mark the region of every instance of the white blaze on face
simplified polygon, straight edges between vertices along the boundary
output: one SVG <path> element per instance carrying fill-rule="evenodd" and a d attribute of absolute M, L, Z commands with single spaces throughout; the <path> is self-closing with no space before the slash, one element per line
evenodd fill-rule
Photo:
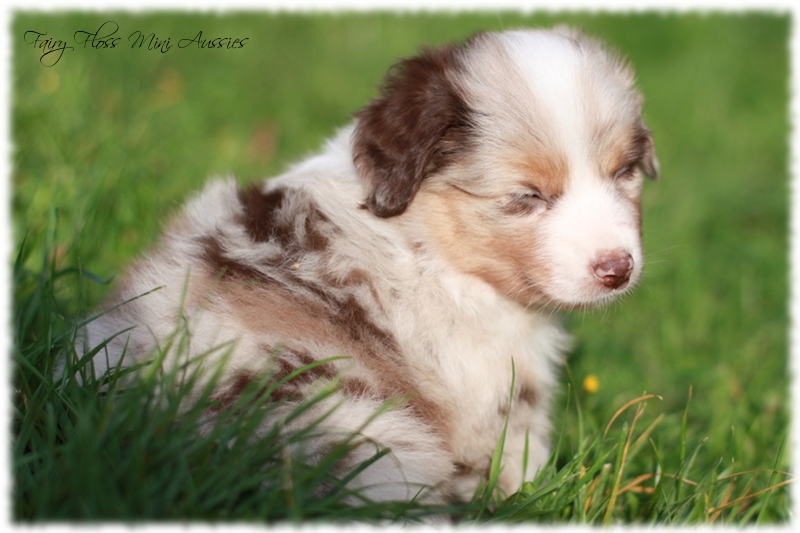
<path fill-rule="evenodd" d="M 554 146 L 570 147 L 569 159 L 585 160 L 591 155 L 582 135 L 576 136 L 576 132 L 588 132 L 587 116 L 594 110 L 586 110 L 585 74 L 586 62 L 579 50 L 549 33 L 533 32 L 510 32 L 502 35 L 504 45 L 516 69 L 523 78 L 529 90 L 529 110 L 536 116 L 538 125 L 546 127 L 546 131 L 536 132 L 547 136 Z"/>
<path fill-rule="evenodd" d="M 575 306 L 607 303 L 635 285 L 641 275 L 643 259 L 640 239 L 639 212 L 635 203 L 619 189 L 626 185 L 615 184 L 611 177 L 602 175 L 595 135 L 600 125 L 626 108 L 620 104 L 629 100 L 626 73 L 597 57 L 591 49 L 582 50 L 548 34 L 532 32 L 504 33 L 504 45 L 530 89 L 532 111 L 538 117 L 539 135 L 548 139 L 548 145 L 566 156 L 569 175 L 563 177 L 566 184 L 562 195 L 541 218 L 537 234 L 542 236 L 540 253 L 545 260 L 538 263 L 547 271 L 547 277 L 541 285 L 548 298 L 562 305 Z M 601 74 L 612 71 L 618 76 L 610 77 Z"/>

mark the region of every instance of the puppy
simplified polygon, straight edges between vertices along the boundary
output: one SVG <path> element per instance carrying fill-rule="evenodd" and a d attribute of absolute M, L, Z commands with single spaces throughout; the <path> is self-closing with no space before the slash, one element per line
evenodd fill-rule
<path fill-rule="evenodd" d="M 229 353 L 216 393 L 225 408 L 246 384 L 271 372 L 277 380 L 312 362 L 335 358 L 282 384 L 272 395 L 285 412 L 328 380 L 341 375 L 336 392 L 293 424 L 307 423 L 337 403 L 342 404 L 321 423 L 327 437 L 309 446 L 318 450 L 357 430 L 365 439 L 341 468 L 341 472 L 374 454 L 374 442 L 392 451 L 356 476 L 350 484 L 374 500 L 402 500 L 422 494 L 430 502 L 469 497 L 489 469 L 492 453 L 508 419 L 499 488 L 511 494 L 548 459 L 549 409 L 557 368 L 569 340 L 552 311 L 603 306 L 631 290 L 642 275 L 640 195 L 644 177 L 659 173 L 650 131 L 644 124 L 632 69 L 598 43 L 569 28 L 479 34 L 462 45 L 430 49 L 398 63 L 387 75 L 380 96 L 357 114 L 353 124 L 339 132 L 322 151 L 281 176 L 242 188 L 230 179 L 211 182 L 168 228 L 158 248 L 133 266 L 107 308 L 132 299 L 87 325 L 79 341 L 84 350 L 107 343 L 94 362 L 96 372 L 133 363 L 166 351 L 162 364 L 170 368 L 202 353 L 208 365 Z M 179 327 L 188 331 L 189 343 L 167 342 Z M 404 399 L 373 420 L 374 413 L 392 398 Z"/>

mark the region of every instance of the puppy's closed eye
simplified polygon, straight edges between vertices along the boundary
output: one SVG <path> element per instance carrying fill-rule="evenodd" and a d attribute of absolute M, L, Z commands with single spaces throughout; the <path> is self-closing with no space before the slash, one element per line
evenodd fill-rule
<path fill-rule="evenodd" d="M 616 170 L 613 174 L 613 179 L 628 179 L 633 177 L 634 168 L 633 164 L 626 164 Z"/>
<path fill-rule="evenodd" d="M 547 198 L 542 192 L 537 189 L 526 189 L 528 190 L 514 192 L 511 196 L 508 207 L 507 212 L 512 215 L 522 216 L 527 215 L 535 215 L 547 210 L 550 206 L 551 199 Z"/>

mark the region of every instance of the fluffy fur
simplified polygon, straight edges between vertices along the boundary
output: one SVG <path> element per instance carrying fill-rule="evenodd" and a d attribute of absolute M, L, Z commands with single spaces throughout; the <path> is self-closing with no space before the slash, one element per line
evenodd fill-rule
<path fill-rule="evenodd" d="M 187 350 L 168 352 L 165 366 L 211 350 L 210 363 L 224 351 L 211 348 L 233 343 L 218 392 L 225 405 L 247 383 L 269 371 L 278 379 L 315 360 L 347 355 L 288 382 L 272 395 L 290 407 L 322 381 L 342 373 L 341 385 L 332 399 L 307 415 L 307 421 L 338 401 L 344 402 L 323 424 L 331 440 L 354 429 L 393 452 L 355 477 L 352 485 L 381 500 L 411 498 L 424 486 L 431 502 L 447 497 L 467 498 L 487 470 L 512 400 L 499 487 L 510 493 L 532 476 L 548 457 L 548 406 L 558 364 L 569 341 L 552 311 L 606 304 L 634 287 L 642 272 L 640 194 L 644 175 L 658 174 L 651 136 L 641 119 L 642 98 L 634 91 L 632 70 L 596 42 L 566 28 L 479 34 L 463 45 L 431 49 L 397 64 L 387 77 L 380 96 L 357 115 L 322 151 L 279 177 L 241 189 L 232 179 L 211 182 L 168 228 L 158 248 L 134 265 L 108 307 L 163 286 L 102 316 L 83 331 L 85 350 L 111 339 L 94 363 L 99 372 L 116 365 L 125 350 L 125 365 L 150 357 L 181 326 L 192 334 Z M 393 396 L 407 400 L 366 425 L 375 410 Z M 364 459 L 375 450 L 366 445 L 355 452 L 349 463 Z M 522 470 L 526 433 L 530 443 L 527 471 Z M 512 392 L 512 361 L 517 378 Z"/>

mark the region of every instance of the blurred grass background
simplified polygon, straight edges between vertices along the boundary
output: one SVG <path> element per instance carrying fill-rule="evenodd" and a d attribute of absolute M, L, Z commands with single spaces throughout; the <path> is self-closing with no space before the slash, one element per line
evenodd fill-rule
<path fill-rule="evenodd" d="M 274 175 L 315 149 L 374 95 L 385 70 L 398 58 L 416 53 L 420 46 L 461 40 L 479 30 L 575 24 L 622 51 L 635 66 L 645 101 L 645 120 L 653 130 L 663 178 L 646 184 L 643 198 L 647 263 L 643 284 L 632 297 L 605 310 L 570 315 L 565 319 L 577 342 L 569 361 L 569 374 L 586 423 L 601 430 L 620 405 L 646 391 L 664 398 L 652 408 L 666 416 L 653 438 L 668 464 L 678 463 L 682 417 L 692 389 L 686 440 L 703 444 L 696 461 L 709 464 L 721 458 L 740 469 L 771 469 L 788 427 L 788 262 L 789 16 L 763 13 L 729 14 L 587 14 L 573 13 L 353 14 L 35 13 L 18 12 L 13 18 L 12 203 L 15 243 L 41 247 L 51 209 L 58 209 L 57 261 L 78 265 L 104 278 L 116 277 L 137 254 L 155 242 L 162 224 L 209 176 L 233 173 L 243 182 Z M 121 39 L 116 49 L 68 49 L 58 64 L 48 68 L 39 63 L 40 52 L 22 38 L 26 30 L 46 31 L 49 37 L 71 41 L 75 30 L 95 30 L 108 19 L 117 22 Z M 201 29 L 204 37 L 249 38 L 243 49 L 203 50 L 177 47 L 177 40 L 194 37 Z M 79 302 L 73 286 L 60 288 L 76 314 L 99 301 L 112 285 L 86 284 L 85 301 Z M 131 48 L 127 37 L 136 30 L 172 41 L 168 53 Z M 555 410 L 556 427 L 575 433 L 577 427 L 565 392 Z M 581 386 L 587 376 L 595 376 L 600 387 L 591 392 Z"/>

